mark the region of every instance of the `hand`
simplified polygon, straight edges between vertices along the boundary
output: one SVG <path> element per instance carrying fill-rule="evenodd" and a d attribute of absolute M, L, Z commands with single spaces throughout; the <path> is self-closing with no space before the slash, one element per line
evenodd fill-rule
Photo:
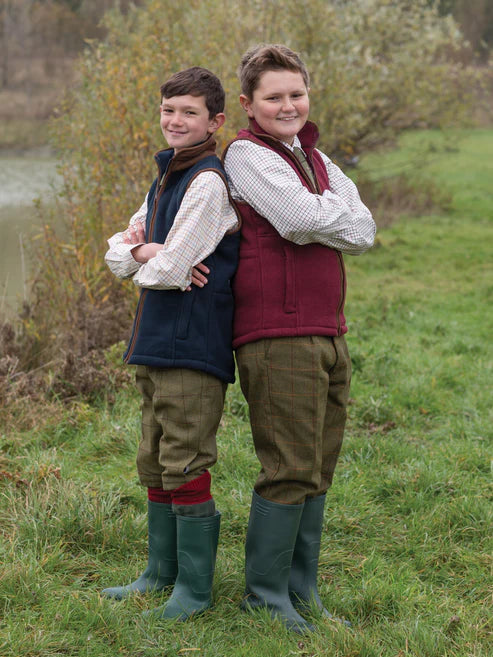
<path fill-rule="evenodd" d="M 130 245 L 135 244 L 136 248 L 131 250 L 132 255 L 135 260 L 144 265 L 147 261 L 156 256 L 157 252 L 163 248 L 163 244 L 155 243 L 146 244 L 145 230 L 142 223 L 137 223 L 137 224 L 129 226 L 123 235 L 123 242 Z"/>
<path fill-rule="evenodd" d="M 202 274 L 204 273 L 209 275 L 210 271 L 208 267 L 202 263 L 197 264 L 192 270 L 192 284 L 202 288 L 206 284 L 208 283 L 208 279 Z M 186 287 L 186 291 L 191 291 L 191 286 Z"/>
<path fill-rule="evenodd" d="M 123 242 L 126 244 L 141 244 L 146 242 L 145 233 L 144 227 L 142 223 L 138 223 L 135 225 L 129 226 L 124 233 Z"/>

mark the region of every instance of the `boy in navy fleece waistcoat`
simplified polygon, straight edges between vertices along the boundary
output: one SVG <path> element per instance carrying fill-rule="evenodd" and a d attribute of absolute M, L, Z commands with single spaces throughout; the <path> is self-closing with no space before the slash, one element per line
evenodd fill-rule
<path fill-rule="evenodd" d="M 220 517 L 211 494 L 209 469 L 216 461 L 216 433 L 221 417 L 227 383 L 235 381 L 231 341 L 233 306 L 231 280 L 236 269 L 239 238 L 239 221 L 230 199 L 223 168 L 215 153 L 214 132 L 224 124 L 224 91 L 218 78 L 206 69 L 195 67 L 176 73 L 161 87 L 160 126 L 169 148 L 156 153 L 157 174 L 141 207 L 131 219 L 128 228 L 110 238 L 106 261 L 113 273 L 120 278 L 131 278 L 141 290 L 131 338 L 124 356 L 125 362 L 136 365 L 136 382 L 142 397 L 142 435 L 137 456 L 139 480 L 148 489 L 148 566 L 132 584 L 105 589 L 102 595 L 115 599 L 175 585 L 168 603 L 149 613 L 156 617 L 183 619 L 202 612 L 211 605 L 211 593 L 219 531 Z"/>

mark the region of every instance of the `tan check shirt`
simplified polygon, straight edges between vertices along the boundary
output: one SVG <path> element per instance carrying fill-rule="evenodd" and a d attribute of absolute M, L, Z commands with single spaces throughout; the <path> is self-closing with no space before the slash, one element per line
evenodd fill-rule
<path fill-rule="evenodd" d="M 230 202 L 227 190 L 221 177 L 216 172 L 206 171 L 201 173 L 193 180 L 184 197 L 162 250 L 145 264 L 138 263 L 133 257 L 131 252 L 137 245 L 124 243 L 125 232 L 116 233 L 108 241 L 109 249 L 104 257 L 111 271 L 119 278 L 133 278 L 134 283 L 139 287 L 155 289 L 170 289 L 177 288 L 184 290 L 190 285 L 193 267 L 201 262 L 214 251 L 226 232 L 238 228 L 238 218 Z M 142 224 L 145 228 L 147 212 L 147 197 L 138 211 L 131 217 L 129 225 Z"/>
<path fill-rule="evenodd" d="M 224 163 L 233 199 L 244 201 L 270 222 L 283 238 L 301 245 L 316 242 L 352 255 L 361 254 L 372 246 L 376 229 L 371 213 L 361 200 L 355 184 L 325 155 L 318 150 L 326 166 L 331 188 L 320 195 L 314 194 L 304 187 L 295 171 L 275 152 L 247 140 L 238 140 L 229 146 Z M 291 150 L 302 146 L 296 136 L 293 145 L 283 144 Z"/>

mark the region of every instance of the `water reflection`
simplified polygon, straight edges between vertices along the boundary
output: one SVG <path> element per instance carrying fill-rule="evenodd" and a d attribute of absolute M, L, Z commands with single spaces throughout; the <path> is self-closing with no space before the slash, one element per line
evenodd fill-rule
<path fill-rule="evenodd" d="M 37 198 L 48 200 L 60 182 L 56 169 L 56 159 L 45 149 L 20 153 L 0 152 L 0 226 L 2 238 L 0 242 L 0 318 L 10 313 L 25 296 L 25 285 L 31 266 L 27 245 L 39 228 L 38 219 L 33 206 L 33 200 Z"/>

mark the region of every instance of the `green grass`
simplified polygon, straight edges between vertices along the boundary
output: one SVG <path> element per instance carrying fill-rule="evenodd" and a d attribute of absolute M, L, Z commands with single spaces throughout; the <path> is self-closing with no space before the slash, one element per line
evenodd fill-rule
<path fill-rule="evenodd" d="M 145 495 L 136 480 L 134 460 L 139 431 L 139 401 L 134 389 L 120 391 L 113 406 L 78 403 L 68 407 L 59 420 L 42 424 L 37 432 L 3 434 L 0 473 L 0 655 L 7 657 L 89 656 L 196 657 L 321 657 L 485 657 L 492 654 L 492 442 L 491 377 L 493 198 L 493 131 L 483 130 L 445 136 L 428 132 L 405 135 L 397 151 L 368 157 L 361 166 L 377 177 L 401 170 L 413 161 L 412 176 L 430 177 L 451 190 L 454 202 L 446 215 L 404 219 L 379 233 L 375 250 L 360 258 L 347 258 L 349 343 L 354 367 L 349 424 L 334 483 L 328 495 L 320 563 L 320 591 L 328 609 L 351 620 L 352 630 L 318 619 L 319 632 L 300 639 L 263 615 L 244 615 L 238 608 L 243 588 L 243 547 L 251 490 L 258 469 L 249 434 L 246 409 L 237 384 L 230 389 L 219 438 L 219 461 L 212 472 L 215 496 L 223 518 L 214 589 L 214 610 L 187 624 L 149 623 L 140 618 L 142 610 L 160 604 L 165 596 L 138 597 L 119 603 L 101 599 L 98 593 L 105 586 L 128 582 L 140 572 L 146 556 Z"/>

